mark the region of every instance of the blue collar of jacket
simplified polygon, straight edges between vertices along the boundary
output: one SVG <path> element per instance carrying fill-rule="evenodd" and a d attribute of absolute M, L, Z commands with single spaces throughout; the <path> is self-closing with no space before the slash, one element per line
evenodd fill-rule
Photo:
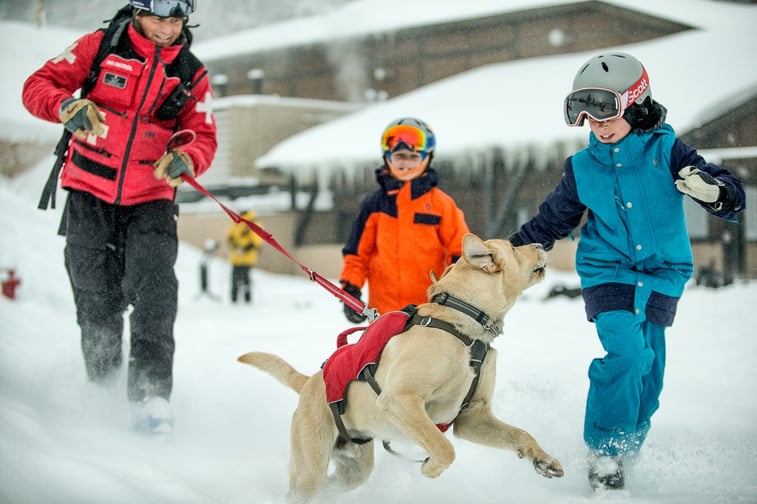
<path fill-rule="evenodd" d="M 417 178 L 410 181 L 411 187 L 411 199 L 415 199 L 430 191 L 434 187 L 438 185 L 438 174 L 433 168 L 429 166 L 422 175 Z M 376 180 L 386 193 L 399 191 L 406 182 L 395 179 L 390 175 L 388 167 L 384 165 L 375 170 Z"/>
<path fill-rule="evenodd" d="M 593 132 L 590 132 L 588 149 L 591 155 L 600 162 L 612 167 L 613 158 L 612 153 L 617 148 L 622 148 L 634 152 L 642 152 L 651 139 L 658 135 L 675 135 L 673 128 L 667 123 L 656 129 L 645 133 L 632 132 L 618 142 L 613 144 L 603 143 L 599 141 Z"/>

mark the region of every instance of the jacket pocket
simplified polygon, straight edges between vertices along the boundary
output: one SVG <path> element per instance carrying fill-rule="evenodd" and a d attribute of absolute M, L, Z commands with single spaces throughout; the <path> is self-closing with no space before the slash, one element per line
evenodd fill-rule
<path fill-rule="evenodd" d="M 110 54 L 102 62 L 97 82 L 89 97 L 96 102 L 116 108 L 128 108 L 134 106 L 134 100 L 143 68 L 140 61 L 132 59 L 126 59 L 114 54 Z"/>
<path fill-rule="evenodd" d="M 78 151 L 74 151 L 71 158 L 71 162 L 78 168 L 85 171 L 102 178 L 112 181 L 116 179 L 116 169 L 97 162 L 84 156 Z"/>

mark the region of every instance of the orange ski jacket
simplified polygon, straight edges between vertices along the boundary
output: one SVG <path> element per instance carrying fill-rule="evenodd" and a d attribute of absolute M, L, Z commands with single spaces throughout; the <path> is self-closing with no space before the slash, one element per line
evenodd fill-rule
<path fill-rule="evenodd" d="M 376 170 L 376 177 L 381 188 L 363 200 L 343 251 L 343 267 L 339 281 L 350 283 L 360 288 L 368 281 L 368 305 L 383 313 L 400 309 L 409 304 L 427 303 L 426 290 L 431 285 L 430 271 L 440 277 L 446 267 L 460 257 L 463 236 L 469 231 L 462 212 L 451 197 L 437 187 L 438 179 L 437 173 L 430 166 L 423 175 L 411 181 L 403 182 L 392 178 L 385 166 Z"/>

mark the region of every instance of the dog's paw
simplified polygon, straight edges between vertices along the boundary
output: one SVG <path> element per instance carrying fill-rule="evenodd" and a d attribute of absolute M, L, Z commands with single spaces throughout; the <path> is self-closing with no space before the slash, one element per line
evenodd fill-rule
<path fill-rule="evenodd" d="M 533 464 L 535 469 L 538 474 L 547 478 L 560 477 L 564 476 L 564 471 L 559 461 L 553 458 L 541 459 L 533 458 Z"/>
<path fill-rule="evenodd" d="M 421 467 L 422 473 L 425 476 L 431 479 L 437 478 L 443 472 L 448 468 L 450 464 L 441 464 L 435 461 L 429 457 L 430 458 L 426 458 Z"/>

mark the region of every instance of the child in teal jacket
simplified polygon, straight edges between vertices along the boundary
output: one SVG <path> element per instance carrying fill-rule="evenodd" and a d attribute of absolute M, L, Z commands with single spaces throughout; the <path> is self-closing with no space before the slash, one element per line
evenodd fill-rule
<path fill-rule="evenodd" d="M 606 355 L 593 360 L 589 368 L 590 385 L 585 412 L 584 438 L 589 450 L 589 479 L 593 488 L 623 488 L 625 480 L 623 464 L 637 455 L 649 431 L 652 414 L 658 409 L 665 365 L 665 328 L 672 325 L 678 301 L 693 271 L 692 253 L 682 205 L 685 194 L 713 215 L 732 221 L 744 208 L 744 191 L 741 183 L 724 168 L 706 162 L 694 149 L 677 138 L 671 126 L 665 123 L 666 109 L 652 99 L 647 72 L 637 59 L 625 53 L 608 53 L 592 58 L 580 68 L 564 107 L 566 123 L 580 127 L 587 118 L 591 130 L 588 146 L 566 160 L 562 180 L 539 207 L 539 213 L 509 238 L 514 245 L 538 242 L 551 249 L 555 241 L 571 234 L 586 213 L 586 224 L 581 228 L 576 259 L 588 319 L 594 323 Z"/>

